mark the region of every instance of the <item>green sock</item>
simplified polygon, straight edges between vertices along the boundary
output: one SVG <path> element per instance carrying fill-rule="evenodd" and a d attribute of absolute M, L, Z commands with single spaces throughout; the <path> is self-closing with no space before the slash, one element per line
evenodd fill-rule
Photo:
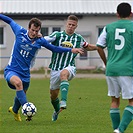
<path fill-rule="evenodd" d="M 61 99 L 61 100 L 66 101 L 67 101 L 67 97 L 69 84 L 68 81 L 62 81 L 60 85 Z"/>
<path fill-rule="evenodd" d="M 58 112 L 60 109 L 59 99 L 57 98 L 56 100 L 52 100 L 51 102 L 56 112 Z"/>
<path fill-rule="evenodd" d="M 111 108 L 110 111 L 110 116 L 112 121 L 112 125 L 114 130 L 117 129 L 120 123 L 120 112 L 119 108 Z"/>
<path fill-rule="evenodd" d="M 132 121 L 133 113 L 133 106 L 127 106 L 124 111 L 121 122 L 120 123 L 119 128 L 120 132 L 122 132 L 123 133 L 126 129 L 131 121 Z"/>

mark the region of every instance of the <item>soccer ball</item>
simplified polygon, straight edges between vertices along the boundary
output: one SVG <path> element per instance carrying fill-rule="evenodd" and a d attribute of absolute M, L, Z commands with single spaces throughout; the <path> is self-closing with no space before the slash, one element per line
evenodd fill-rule
<path fill-rule="evenodd" d="M 25 116 L 31 117 L 35 115 L 37 111 L 37 109 L 33 103 L 29 102 L 25 103 L 22 107 L 22 114 Z"/>

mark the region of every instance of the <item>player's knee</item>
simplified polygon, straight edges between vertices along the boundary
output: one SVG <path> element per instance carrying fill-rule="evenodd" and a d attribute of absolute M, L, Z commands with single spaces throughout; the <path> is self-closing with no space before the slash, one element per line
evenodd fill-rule
<path fill-rule="evenodd" d="M 14 86 L 15 86 L 17 90 L 19 90 L 23 89 L 22 81 L 21 80 L 17 80 L 14 82 Z"/>
<path fill-rule="evenodd" d="M 69 72 L 67 71 L 62 71 L 60 74 L 60 78 L 61 82 L 63 80 L 68 80 L 69 74 Z"/>

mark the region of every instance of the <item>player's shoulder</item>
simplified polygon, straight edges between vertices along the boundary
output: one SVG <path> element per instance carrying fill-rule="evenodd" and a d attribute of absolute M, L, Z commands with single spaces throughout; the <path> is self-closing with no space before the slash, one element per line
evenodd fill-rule
<path fill-rule="evenodd" d="M 51 37 L 55 37 L 58 38 L 56 37 L 61 36 L 61 31 L 55 31 L 51 33 L 50 36 Z"/>
<path fill-rule="evenodd" d="M 109 27 L 116 24 L 117 23 L 119 22 L 115 21 L 110 23 L 109 23 L 105 26 L 108 27 Z"/>
<path fill-rule="evenodd" d="M 29 31 L 21 26 L 20 27 L 20 31 L 24 33 L 25 34 Z"/>
<path fill-rule="evenodd" d="M 116 25 L 118 25 L 119 27 L 120 24 L 125 25 L 127 25 L 127 22 L 129 25 L 129 23 L 133 24 L 133 21 L 129 20 L 120 19 L 120 20 L 115 21 L 110 23 L 106 25 L 106 27 L 110 27 Z"/>
<path fill-rule="evenodd" d="M 21 26 L 19 25 L 15 25 L 15 34 L 18 35 L 26 35 L 27 34 L 27 30 Z"/>
<path fill-rule="evenodd" d="M 52 36 L 56 35 L 61 34 L 62 31 L 55 31 L 50 34 Z"/>
<path fill-rule="evenodd" d="M 66 36 L 68 35 L 64 32 L 66 31 L 56 31 L 53 35 L 54 37 L 59 38 L 62 36 Z"/>
<path fill-rule="evenodd" d="M 79 33 L 74 33 L 76 37 L 77 36 L 79 38 L 83 38 L 83 36 Z"/>

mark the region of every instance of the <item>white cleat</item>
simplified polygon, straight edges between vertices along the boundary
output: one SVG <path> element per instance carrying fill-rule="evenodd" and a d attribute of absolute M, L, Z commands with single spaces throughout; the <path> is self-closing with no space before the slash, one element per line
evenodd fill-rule
<path fill-rule="evenodd" d="M 60 109 L 66 109 L 66 101 L 60 101 Z"/>
<path fill-rule="evenodd" d="M 122 133 L 117 129 L 115 129 L 113 133 Z"/>

